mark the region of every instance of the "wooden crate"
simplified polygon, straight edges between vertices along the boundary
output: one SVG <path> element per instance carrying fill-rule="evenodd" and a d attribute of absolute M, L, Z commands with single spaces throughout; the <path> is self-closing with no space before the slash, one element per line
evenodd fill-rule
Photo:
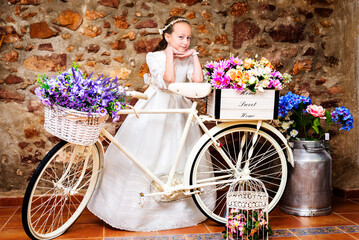
<path fill-rule="evenodd" d="M 279 91 L 273 90 L 264 90 L 264 92 L 258 92 L 254 93 L 250 91 L 239 92 L 233 89 L 215 89 L 209 96 L 207 102 L 207 113 L 211 116 L 216 119 L 222 119 L 226 120 L 235 119 L 260 120 L 266 120 L 277 119 L 278 115 L 278 111 Z"/>

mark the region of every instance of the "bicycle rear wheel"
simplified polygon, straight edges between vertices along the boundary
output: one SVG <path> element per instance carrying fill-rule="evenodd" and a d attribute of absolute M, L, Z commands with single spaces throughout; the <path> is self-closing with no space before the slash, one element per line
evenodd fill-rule
<path fill-rule="evenodd" d="M 221 129 L 214 134 L 214 139 L 223 146 L 220 147 L 225 153 L 236 168 L 241 173 L 248 159 L 249 167 L 249 175 L 254 178 L 261 180 L 264 184 L 269 195 L 269 204 L 268 211 L 272 210 L 278 202 L 283 193 L 287 179 L 287 167 L 286 158 L 280 144 L 266 132 L 259 130 L 257 139 L 254 138 L 256 131 L 255 125 L 242 125 L 238 124 Z M 238 180 L 234 172 L 225 161 L 213 145 L 213 143 L 209 138 L 198 150 L 193 162 L 190 177 L 190 185 L 210 183 L 216 182 L 216 184 L 201 188 L 198 192 L 192 195 L 194 201 L 199 208 L 206 216 L 219 223 L 226 223 L 226 206 L 227 194 L 230 184 Z M 253 152 L 251 155 L 250 150 L 253 145 Z M 223 183 L 228 180 L 233 180 L 226 183 Z"/>
<path fill-rule="evenodd" d="M 33 239 L 51 239 L 61 235 L 77 220 L 85 208 L 96 186 L 101 168 L 100 167 L 100 159 L 101 155 L 98 147 L 94 145 L 86 147 L 80 145 L 76 145 L 62 141 L 51 150 L 40 163 L 33 175 L 26 190 L 23 202 L 22 213 L 22 221 L 24 229 L 28 236 Z"/>

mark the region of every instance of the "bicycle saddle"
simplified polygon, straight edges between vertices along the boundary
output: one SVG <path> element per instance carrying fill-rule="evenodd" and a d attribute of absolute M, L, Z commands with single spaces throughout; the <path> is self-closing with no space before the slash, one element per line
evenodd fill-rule
<path fill-rule="evenodd" d="M 212 89 L 210 83 L 172 83 L 168 85 L 168 90 L 177 94 L 190 98 L 203 98 L 209 95 Z"/>

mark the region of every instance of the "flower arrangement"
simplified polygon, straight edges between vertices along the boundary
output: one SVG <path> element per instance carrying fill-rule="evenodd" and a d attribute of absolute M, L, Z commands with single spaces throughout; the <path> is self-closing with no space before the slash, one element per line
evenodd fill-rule
<path fill-rule="evenodd" d="M 88 112 L 89 116 L 92 113 L 98 113 L 102 116 L 109 114 L 113 119 L 114 122 L 119 119 L 119 111 L 127 106 L 126 92 L 123 88 L 117 85 L 117 77 L 111 81 L 111 78 L 103 78 L 102 75 L 96 79 L 92 77 L 92 73 L 86 77 L 84 73 L 79 68 L 78 64 L 74 63 L 70 70 L 63 72 L 59 72 L 58 76 L 49 77 L 44 74 L 39 76 L 37 80 L 39 87 L 35 89 L 35 93 L 39 97 L 43 104 L 48 106 L 59 105 L 59 106 L 84 112 Z"/>
<path fill-rule="evenodd" d="M 279 98 L 279 118 L 276 123 L 283 129 L 281 130 L 288 134 L 289 138 L 293 140 L 303 138 L 306 140 L 320 140 L 334 123 L 341 125 L 340 130 L 346 130 L 348 131 L 353 128 L 353 118 L 350 112 L 347 108 L 343 107 L 336 108 L 332 113 L 320 106 L 314 105 L 309 97 L 300 96 L 290 92 Z M 321 125 L 325 118 L 325 127 Z"/>
<path fill-rule="evenodd" d="M 249 58 L 242 60 L 237 57 L 231 56 L 230 59 L 220 61 L 208 62 L 204 67 L 204 74 L 207 81 L 212 84 L 215 89 L 235 89 L 238 91 L 243 91 L 247 89 L 253 92 L 262 91 L 265 89 L 271 89 L 282 90 L 283 84 L 291 82 L 291 75 L 286 73 L 282 74 L 278 71 L 275 71 L 273 66 L 267 59 L 263 57 L 258 61 L 257 56 L 253 59 Z"/>
<path fill-rule="evenodd" d="M 266 214 L 262 212 L 242 210 L 232 208 L 229 214 L 224 238 L 227 238 L 231 240 L 238 239 L 245 239 L 249 240 L 266 239 L 266 234 L 270 235 L 272 234 L 272 230 L 269 224 L 268 225 Z"/>

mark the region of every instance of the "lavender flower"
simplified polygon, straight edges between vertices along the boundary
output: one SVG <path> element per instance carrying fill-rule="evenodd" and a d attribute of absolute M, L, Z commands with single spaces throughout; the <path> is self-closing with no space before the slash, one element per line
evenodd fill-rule
<path fill-rule="evenodd" d="M 99 113 L 100 115 L 104 115 L 108 114 L 116 119 L 119 111 L 127 107 L 127 99 L 125 90 L 117 85 L 117 78 L 111 81 L 111 78 L 104 78 L 101 76 L 96 79 L 93 78 L 93 72 L 87 78 L 84 73 L 76 65 L 69 70 L 64 72 L 60 72 L 58 76 L 54 76 L 50 78 L 44 75 L 39 75 L 38 80 L 39 87 L 35 91 L 36 94 L 45 105 L 56 105 L 80 111 L 91 113 Z"/>

